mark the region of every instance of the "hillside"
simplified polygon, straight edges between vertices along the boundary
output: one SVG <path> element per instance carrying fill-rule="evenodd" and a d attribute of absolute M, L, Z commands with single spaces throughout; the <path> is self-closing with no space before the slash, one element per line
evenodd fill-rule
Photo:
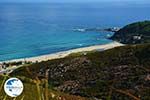
<path fill-rule="evenodd" d="M 89 98 L 93 100 L 99 99 L 106 100 L 150 100 L 150 84 L 150 44 L 146 44 L 142 45 L 133 45 L 129 46 L 119 47 L 109 50 L 101 52 L 90 52 L 86 55 L 81 54 L 83 53 L 73 54 L 64 58 L 33 64 L 32 65 L 23 67 L 17 70 L 10 74 L 10 76 L 13 76 L 24 77 L 28 79 L 33 80 L 38 79 L 41 83 L 44 79 L 48 80 L 48 85 L 50 89 L 50 86 L 52 90 L 57 91 L 61 91 L 61 92 L 73 95 L 85 97 Z M 67 100 L 76 100 L 74 99 L 64 99 Z M 42 83 L 41 86 L 43 86 Z"/>
<path fill-rule="evenodd" d="M 22 77 L 18 76 L 18 78 L 22 80 L 24 84 L 24 91 L 21 95 L 16 98 L 12 98 L 6 95 L 4 91 L 2 85 L 3 87 L 3 81 L 4 81 L 10 77 L 6 76 L 1 76 L 0 74 L 0 100 L 91 100 L 89 99 L 78 96 L 68 94 L 53 90 L 51 87 L 46 87 L 47 81 L 43 79 L 43 80 L 36 81 L 38 80 L 34 79 L 31 79 L 26 77 Z"/>
<path fill-rule="evenodd" d="M 138 22 L 130 24 L 124 27 L 118 31 L 116 32 L 115 33 L 110 39 L 121 42 L 121 43 L 128 44 L 133 44 L 146 43 L 150 43 L 150 21 L 144 21 L 142 22 Z"/>

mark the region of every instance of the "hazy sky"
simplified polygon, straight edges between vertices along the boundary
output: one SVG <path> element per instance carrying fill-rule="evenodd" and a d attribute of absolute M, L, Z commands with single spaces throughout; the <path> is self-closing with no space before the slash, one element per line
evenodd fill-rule
<path fill-rule="evenodd" d="M 135 2 L 138 3 L 136 2 L 143 3 L 150 2 L 150 0 L 0 0 L 0 2 L 113 2 L 111 1 L 120 2 Z"/>

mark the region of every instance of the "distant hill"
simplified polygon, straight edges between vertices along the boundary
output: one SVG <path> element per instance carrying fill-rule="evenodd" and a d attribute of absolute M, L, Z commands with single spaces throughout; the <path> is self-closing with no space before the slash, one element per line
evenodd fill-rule
<path fill-rule="evenodd" d="M 150 21 L 144 21 L 142 22 L 138 22 L 130 24 L 124 27 L 118 31 L 116 32 L 115 33 L 110 39 L 121 42 L 121 43 L 128 44 L 133 44 L 146 43 L 150 43 Z"/>
<path fill-rule="evenodd" d="M 119 47 L 109 50 L 101 52 L 91 52 L 86 55 L 85 55 L 81 53 L 73 54 L 67 57 L 60 59 L 53 60 L 39 63 L 33 64 L 32 65 L 20 68 L 12 73 L 11 72 L 11 76 L 19 76 L 28 78 L 34 81 L 37 77 L 41 81 L 47 78 L 49 87 L 52 87 L 54 90 L 59 91 L 70 94 L 89 98 L 93 100 L 146 100 L 150 100 L 150 84 L 149 86 L 150 78 L 150 44 L 146 44 L 144 45 L 133 45 L 129 46 Z M 74 100 L 72 99 L 64 99 L 67 100 Z"/>

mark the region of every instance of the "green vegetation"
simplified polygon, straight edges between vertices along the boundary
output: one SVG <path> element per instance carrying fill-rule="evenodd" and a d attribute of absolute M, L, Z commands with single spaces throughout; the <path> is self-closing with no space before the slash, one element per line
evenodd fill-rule
<path fill-rule="evenodd" d="M 138 22 L 131 24 L 128 25 L 124 27 L 115 33 L 111 38 L 112 39 L 120 42 L 126 44 L 131 44 L 146 43 L 150 43 L 150 21 L 146 21 L 142 22 Z"/>
<path fill-rule="evenodd" d="M 20 68 L 9 75 L 12 76 L 24 77 L 29 80 L 34 80 L 39 79 L 40 83 L 39 85 L 42 86 L 41 84 L 44 79 L 48 79 L 49 90 L 58 91 L 73 95 L 78 95 L 92 99 L 95 98 L 107 100 L 149 100 L 150 98 L 149 93 L 150 95 L 150 88 L 149 84 L 150 80 L 150 73 L 149 75 L 150 69 L 150 44 L 145 44 L 141 45 L 130 45 L 122 47 L 118 47 L 113 49 L 101 52 L 90 52 L 85 55 L 81 53 L 80 53 L 76 55 L 74 54 L 64 58 L 33 64 L 31 66 L 27 66 Z M 68 99 L 66 100 L 70 100 L 72 99 Z"/>
<path fill-rule="evenodd" d="M 80 97 L 81 96 L 75 96 L 59 92 L 60 91 L 56 91 L 49 87 L 48 86 L 48 90 L 46 93 L 46 89 L 45 85 L 46 83 L 44 79 L 39 81 L 40 82 L 39 86 L 35 85 L 37 84 L 37 81 L 35 80 L 29 79 L 31 78 L 21 77 L 17 77 L 22 80 L 24 84 L 24 91 L 20 96 L 16 98 L 12 98 L 6 95 L 3 89 L 3 88 L 1 89 L 0 96 L 0 100 L 65 100 L 63 99 L 68 100 L 88 100 L 88 99 Z M 1 87 L 3 87 L 4 84 L 2 84 L 3 81 L 8 79 L 11 76 L 2 76 L 1 74 L 0 79 L 0 83 Z M 38 90 L 39 88 L 39 92 Z M 40 91 L 40 95 L 39 93 Z"/>

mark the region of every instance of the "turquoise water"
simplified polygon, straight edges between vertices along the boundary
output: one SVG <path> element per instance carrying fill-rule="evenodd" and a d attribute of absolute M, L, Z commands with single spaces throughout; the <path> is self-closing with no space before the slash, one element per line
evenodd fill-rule
<path fill-rule="evenodd" d="M 150 6 L 140 5 L 134 5 L 136 6 L 128 5 L 121 5 L 93 4 L 95 3 L 90 4 L 86 3 L 86 4 L 47 4 L 18 4 L 12 3 L 14 4 L 0 4 L 0 61 L 20 58 L 29 57 L 53 53 L 72 49 L 77 48 L 88 46 L 100 44 L 105 44 L 113 41 L 106 39 L 107 35 L 111 35 L 114 33 L 102 32 L 76 32 L 72 29 L 79 28 L 93 28 L 97 27 L 101 28 L 116 27 L 114 26 L 121 27 L 129 23 L 144 20 L 148 20 L 150 16 L 149 10 Z"/>

